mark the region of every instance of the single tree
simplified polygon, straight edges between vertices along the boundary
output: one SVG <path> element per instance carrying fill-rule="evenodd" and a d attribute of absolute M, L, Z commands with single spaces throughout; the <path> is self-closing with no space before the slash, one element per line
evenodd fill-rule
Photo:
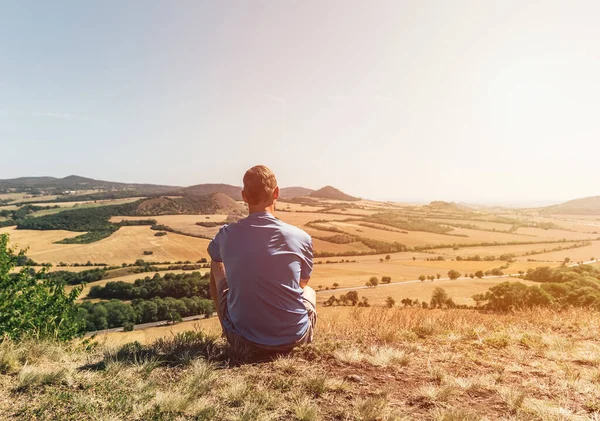
<path fill-rule="evenodd" d="M 394 307 L 396 302 L 395 301 L 392 296 L 388 296 L 386 300 L 386 305 L 388 308 L 392 308 Z"/>
<path fill-rule="evenodd" d="M 392 258 L 391 257 L 390 255 L 386 255 L 385 260 L 388 261 Z"/>
<path fill-rule="evenodd" d="M 337 289 L 339 286 L 339 285 L 337 282 L 333 284 L 333 289 Z"/>
<path fill-rule="evenodd" d="M 441 274 L 437 273 L 436 276 L 437 279 L 439 280 L 441 278 Z"/>
<path fill-rule="evenodd" d="M 449 298 L 448 295 L 444 289 L 439 287 L 436 287 L 433 291 L 432 296 L 430 302 L 430 307 L 433 308 L 442 308 Z"/>
<path fill-rule="evenodd" d="M 454 270 L 450 270 L 448 273 L 448 277 L 452 280 L 458 279 L 461 275 L 458 271 Z"/>
<path fill-rule="evenodd" d="M 370 284 L 374 287 L 375 287 L 379 284 L 379 280 L 376 276 L 372 276 L 369 281 Z"/>
<path fill-rule="evenodd" d="M 479 270 L 476 273 L 475 271 L 475 276 L 481 279 L 481 277 L 482 279 L 484 275 L 483 271 Z"/>
<path fill-rule="evenodd" d="M 426 276 L 424 275 L 420 275 L 418 279 L 422 282 L 424 282 L 426 280 Z"/>

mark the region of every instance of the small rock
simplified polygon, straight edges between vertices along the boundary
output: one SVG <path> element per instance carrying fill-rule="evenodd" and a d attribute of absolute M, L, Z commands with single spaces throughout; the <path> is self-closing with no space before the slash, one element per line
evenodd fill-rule
<path fill-rule="evenodd" d="M 346 379 L 352 382 L 358 383 L 362 383 L 363 381 L 362 377 L 358 375 L 354 374 L 346 376 Z"/>

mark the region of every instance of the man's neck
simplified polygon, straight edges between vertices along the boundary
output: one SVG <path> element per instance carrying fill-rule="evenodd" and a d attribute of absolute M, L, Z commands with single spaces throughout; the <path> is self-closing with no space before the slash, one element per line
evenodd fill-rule
<path fill-rule="evenodd" d="M 262 206 L 249 206 L 249 212 L 250 214 L 255 213 L 265 213 L 265 212 L 270 214 L 273 215 L 275 210 L 275 205 L 271 205 L 266 207 Z"/>

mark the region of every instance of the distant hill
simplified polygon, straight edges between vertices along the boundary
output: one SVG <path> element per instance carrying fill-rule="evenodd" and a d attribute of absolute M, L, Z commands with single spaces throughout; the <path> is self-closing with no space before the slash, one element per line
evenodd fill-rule
<path fill-rule="evenodd" d="M 235 186 L 226 184 L 198 184 L 181 189 L 184 194 L 203 195 L 211 194 L 216 193 L 221 193 L 230 197 L 235 200 L 242 200 L 241 193 L 242 187 Z"/>
<path fill-rule="evenodd" d="M 429 204 L 425 206 L 432 210 L 442 211 L 449 212 L 465 212 L 473 210 L 464 205 L 453 202 L 438 201 L 434 201 Z"/>
<path fill-rule="evenodd" d="M 331 186 L 327 186 L 315 191 L 310 194 L 310 197 L 325 199 L 337 200 L 348 201 L 357 201 L 361 198 L 354 197 L 347 194 Z"/>
<path fill-rule="evenodd" d="M 138 215 L 156 215 L 189 214 L 216 214 L 245 213 L 246 209 L 244 205 L 240 204 L 230 197 L 223 193 L 219 192 L 205 195 L 185 194 L 181 197 L 157 197 L 145 199 L 140 202 L 135 213 Z"/>
<path fill-rule="evenodd" d="M 53 190 L 57 192 L 67 191 L 88 190 L 123 190 L 134 191 L 145 194 L 158 194 L 180 189 L 178 186 L 172 186 L 149 184 L 128 183 L 114 182 L 94 179 L 73 175 L 62 178 L 48 177 L 25 177 L 0 180 L 0 190 L 9 190 L 20 192 L 32 192 Z"/>
<path fill-rule="evenodd" d="M 308 196 L 315 191 L 312 189 L 301 187 L 287 187 L 285 188 L 281 188 L 280 191 L 280 197 L 283 198 L 288 198 L 304 196 Z"/>
<path fill-rule="evenodd" d="M 589 197 L 571 200 L 561 204 L 546 207 L 541 210 L 543 213 L 552 214 L 581 214 L 600 215 L 600 196 L 592 196 L 594 197 Z"/>

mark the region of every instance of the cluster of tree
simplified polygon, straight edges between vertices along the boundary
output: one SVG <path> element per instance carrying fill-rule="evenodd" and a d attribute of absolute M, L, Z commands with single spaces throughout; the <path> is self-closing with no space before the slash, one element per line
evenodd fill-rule
<path fill-rule="evenodd" d="M 437 287 L 433 291 L 429 306 L 429 307 L 433 309 L 438 308 L 455 308 L 456 306 L 451 297 L 449 297 L 446 291 L 443 288 Z"/>
<path fill-rule="evenodd" d="M 434 244 L 418 246 L 414 246 L 412 250 L 415 251 L 425 251 L 434 249 L 445 248 L 452 248 L 457 251 L 460 248 L 478 247 L 499 246 L 526 245 L 544 244 L 553 243 L 564 243 L 570 241 L 565 239 L 560 240 L 548 241 L 513 241 L 501 242 L 495 241 L 491 242 L 471 243 Z"/>
<path fill-rule="evenodd" d="M 78 272 L 65 271 L 63 270 L 51 272 L 46 275 L 50 279 L 57 282 L 59 281 L 64 283 L 68 285 L 76 285 L 94 282 L 104 279 L 107 275 L 107 271 L 103 268 L 95 268 L 97 269 L 86 270 Z"/>
<path fill-rule="evenodd" d="M 540 306 L 547 306 L 562 307 L 571 306 L 588 307 L 600 310 L 600 270 L 586 265 L 572 268 L 553 268 L 543 267 L 528 271 L 526 279 L 533 280 L 541 283 L 541 286 L 528 286 L 518 282 L 511 283 L 507 282 L 492 287 L 484 294 L 478 294 L 473 297 L 478 306 L 493 310 L 505 311 L 511 309 L 517 309 Z"/>
<path fill-rule="evenodd" d="M 93 331 L 124 326 L 132 329 L 134 324 L 161 321 L 179 321 L 184 317 L 199 315 L 211 316 L 215 312 L 213 301 L 199 297 L 186 297 L 179 299 L 170 297 L 162 298 L 157 297 L 149 300 L 137 299 L 128 304 L 118 300 L 113 300 L 94 303 L 85 302 L 77 306 L 77 317 L 83 321 L 86 331 Z"/>
<path fill-rule="evenodd" d="M 464 257 L 460 256 L 456 256 L 456 261 L 497 261 L 495 260 L 510 262 L 515 262 L 515 255 L 512 253 L 507 253 L 500 255 L 498 258 L 494 255 L 481 257 L 480 255 L 466 256 Z"/>
<path fill-rule="evenodd" d="M 367 297 L 362 297 L 362 301 L 359 297 L 358 293 L 355 291 L 350 291 L 347 293 L 341 295 L 338 299 L 334 294 L 322 304 L 325 306 L 351 306 L 366 307 L 370 307 Z"/>
<path fill-rule="evenodd" d="M 365 285 L 368 287 L 375 287 L 379 284 L 379 280 L 376 276 L 372 276 L 366 283 Z"/>
<path fill-rule="evenodd" d="M 157 232 L 153 235 L 158 237 L 162 236 L 166 236 L 167 234 L 167 232 L 161 231 Z"/>
<path fill-rule="evenodd" d="M 399 233 L 408 234 L 408 232 L 406 231 L 401 230 L 379 225 L 368 223 L 359 223 L 358 225 L 369 228 L 381 230 L 391 232 L 395 232 Z"/>
<path fill-rule="evenodd" d="M 323 237 L 314 236 L 313 238 L 315 238 L 324 241 L 336 244 L 348 244 L 357 241 L 355 237 L 351 235 L 345 234 L 340 234 L 336 235 Z"/>
<path fill-rule="evenodd" d="M 442 274 L 438 274 L 436 275 L 420 275 L 418 279 L 422 282 L 423 282 L 426 280 L 433 281 L 436 279 L 440 279 L 441 275 Z"/>
<path fill-rule="evenodd" d="M 527 252 L 523 255 L 528 256 L 529 256 L 550 252 L 560 251 L 578 248 L 582 247 L 586 247 L 592 245 L 592 242 L 588 241 L 584 241 L 586 242 L 575 243 L 571 245 L 567 246 L 558 246 L 551 249 L 544 248 L 544 249 L 537 251 L 533 251 Z M 593 260 L 595 259 L 590 259 Z"/>
<path fill-rule="evenodd" d="M 57 264 L 58 267 L 65 267 L 69 266 L 76 267 L 80 267 L 99 266 L 108 267 L 108 264 L 100 262 L 101 263 L 93 262 L 92 262 L 88 260 L 86 263 L 77 263 L 68 264 L 62 261 Z M 106 269 L 114 268 L 116 268 L 119 266 L 110 266 L 112 267 Z"/>
<path fill-rule="evenodd" d="M 199 222 L 196 222 L 196 225 L 204 227 L 209 228 L 220 226 L 224 225 L 223 224 L 223 222 L 207 221 L 203 221 Z"/>
<path fill-rule="evenodd" d="M 446 259 L 442 256 L 438 256 L 434 258 L 426 258 L 426 261 L 445 261 Z M 415 256 L 414 258 L 413 256 L 413 260 L 416 260 Z"/>
<path fill-rule="evenodd" d="M 209 298 L 209 272 L 203 275 L 199 272 L 177 274 L 167 273 L 162 277 L 157 273 L 152 277 L 147 277 L 137 280 L 133 283 L 120 281 L 108 282 L 103 286 L 96 285 L 91 288 L 88 297 L 93 298 L 131 300 L 140 298 L 145 299 L 156 297 L 171 297 L 175 298 L 194 297 Z"/>
<path fill-rule="evenodd" d="M 321 261 L 318 261 L 314 263 L 317 264 L 321 264 L 325 263 L 325 264 L 344 263 L 353 263 L 357 262 L 356 260 L 342 259 L 340 260 L 326 260 L 325 262 Z"/>

